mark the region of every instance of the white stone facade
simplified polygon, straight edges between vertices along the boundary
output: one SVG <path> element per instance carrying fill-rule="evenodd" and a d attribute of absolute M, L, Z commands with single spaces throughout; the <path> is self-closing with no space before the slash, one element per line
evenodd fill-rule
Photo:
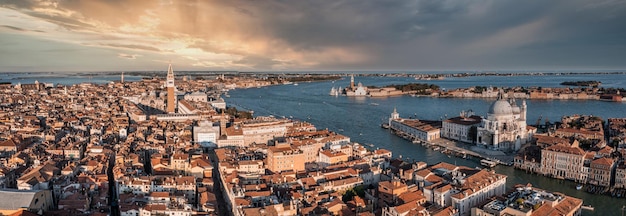
<path fill-rule="evenodd" d="M 488 148 L 498 150 L 517 150 L 531 138 L 533 132 L 527 128 L 526 119 L 527 106 L 525 101 L 523 101 L 521 107 L 517 105 L 514 99 L 507 101 L 500 95 L 497 100 L 493 103 L 489 109 L 487 118 L 483 120 L 478 128 L 477 143 L 481 144 Z"/>

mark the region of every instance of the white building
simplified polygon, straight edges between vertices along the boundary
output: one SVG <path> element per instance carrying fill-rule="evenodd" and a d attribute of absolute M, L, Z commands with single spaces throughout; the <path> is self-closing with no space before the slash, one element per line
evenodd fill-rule
<path fill-rule="evenodd" d="M 208 101 L 208 97 L 206 93 L 196 91 L 192 93 L 184 95 L 183 98 L 185 100 L 197 102 L 206 102 Z"/>
<path fill-rule="evenodd" d="M 214 125 L 212 122 L 205 120 L 198 123 L 198 126 L 194 126 L 193 131 L 194 136 L 194 140 L 197 144 L 198 143 L 204 147 L 217 147 L 217 141 L 220 134 L 220 129 L 219 125 Z"/>
<path fill-rule="evenodd" d="M 368 94 L 368 88 L 362 85 L 363 84 L 359 82 L 357 86 L 355 86 L 354 77 L 354 75 L 352 75 L 351 78 L 350 86 L 343 90 L 345 91 L 346 96 L 367 96 Z"/>
<path fill-rule="evenodd" d="M 122 138 L 126 138 L 127 136 L 127 130 L 125 128 L 121 128 L 119 131 L 119 137 Z"/>
<path fill-rule="evenodd" d="M 440 138 L 440 124 L 438 127 L 434 122 L 422 121 L 415 119 L 407 119 L 399 118 L 399 115 L 395 109 L 391 115 L 390 122 L 390 129 L 401 135 L 407 138 L 415 139 L 423 141 L 431 141 Z"/>
<path fill-rule="evenodd" d="M 527 129 L 526 118 L 527 106 L 524 100 L 520 108 L 513 99 L 506 101 L 500 93 L 497 100 L 490 106 L 488 113 L 487 118 L 483 119 L 478 129 L 477 143 L 481 144 L 489 148 L 499 150 L 517 150 L 531 138 L 534 131 L 528 128 Z"/>
<path fill-rule="evenodd" d="M 476 131 L 473 132 L 476 133 L 478 127 L 482 121 L 482 117 L 474 115 L 470 112 L 461 112 L 460 116 L 448 119 L 443 121 L 442 124 L 441 136 L 450 139 L 469 143 L 473 143 L 475 141 L 473 136 L 470 134 L 472 133 L 471 128 L 476 126 Z"/>
<path fill-rule="evenodd" d="M 348 96 L 367 96 L 368 92 L 368 88 L 362 85 L 363 84 L 359 82 L 355 89 L 351 91 L 347 91 L 346 94 Z"/>
<path fill-rule="evenodd" d="M 217 109 L 226 109 L 226 105 L 225 101 L 221 98 L 220 98 L 213 100 L 209 101 L 209 104 L 213 107 Z"/>
<path fill-rule="evenodd" d="M 492 171 L 481 170 L 476 173 L 464 179 L 460 179 L 459 182 L 462 182 L 459 188 L 454 189 L 455 193 L 451 195 L 452 207 L 458 210 L 460 216 L 465 216 L 470 215 L 471 209 L 479 204 L 492 197 L 503 195 L 506 191 L 506 180 L 507 176 L 496 173 Z"/>

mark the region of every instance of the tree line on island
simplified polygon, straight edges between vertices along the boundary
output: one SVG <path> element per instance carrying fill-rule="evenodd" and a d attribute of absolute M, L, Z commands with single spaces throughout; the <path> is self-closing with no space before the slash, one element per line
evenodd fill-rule
<path fill-rule="evenodd" d="M 429 94 L 434 91 L 437 91 L 441 88 L 437 85 L 424 83 L 408 83 L 410 84 L 406 84 L 388 85 L 384 87 L 392 87 L 398 90 L 400 90 L 404 92 L 415 92 L 415 94 Z"/>
<path fill-rule="evenodd" d="M 601 82 L 599 81 L 595 81 L 591 80 L 589 81 L 565 81 L 560 83 L 560 85 L 573 86 L 581 86 L 596 87 L 600 86 Z"/>

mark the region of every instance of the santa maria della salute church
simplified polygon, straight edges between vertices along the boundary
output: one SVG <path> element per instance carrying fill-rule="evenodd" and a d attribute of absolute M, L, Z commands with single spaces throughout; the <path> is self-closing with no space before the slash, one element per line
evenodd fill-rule
<path fill-rule="evenodd" d="M 522 101 L 521 107 L 517 105 L 514 99 L 507 100 L 502 97 L 502 94 L 499 94 L 497 99 L 490 107 L 486 118 L 482 119 L 481 123 L 477 130 L 477 143 L 483 145 L 487 148 L 497 150 L 518 150 L 521 146 L 529 141 L 535 131 L 533 127 L 528 127 L 526 121 L 527 106 L 525 101 Z"/>

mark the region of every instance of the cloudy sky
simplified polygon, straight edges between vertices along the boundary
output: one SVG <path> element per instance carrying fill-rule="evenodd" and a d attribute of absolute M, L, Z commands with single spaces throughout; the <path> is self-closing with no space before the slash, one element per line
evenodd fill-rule
<path fill-rule="evenodd" d="M 302 71 L 331 70 L 374 70 L 397 71 L 440 70 L 517 70 L 626 69 L 626 1 L 616 0 L 422 0 L 407 1 L 399 0 L 366 1 L 362 0 L 319 0 L 303 1 L 281 0 L 187 0 L 0 0 L 0 71 L 8 72 L 31 71 L 94 71 L 165 70 L 169 61 L 179 70 Z"/>

